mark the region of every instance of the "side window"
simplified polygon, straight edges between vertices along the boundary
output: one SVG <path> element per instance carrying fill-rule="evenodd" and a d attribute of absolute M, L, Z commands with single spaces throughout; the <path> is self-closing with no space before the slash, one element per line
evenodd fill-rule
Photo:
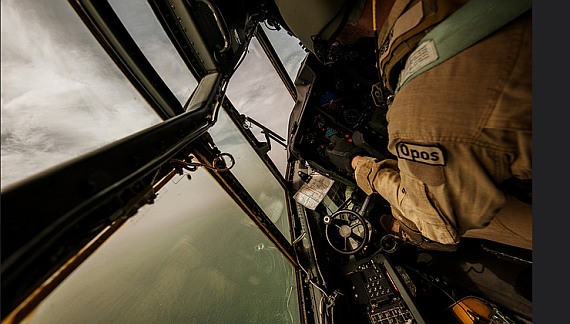
<path fill-rule="evenodd" d="M 119 70 L 73 10 L 68 2 L 63 0 L 47 1 L 22 0 L 18 1 L 3 1 L 1 13 L 2 23 L 1 39 L 2 43 L 1 136 L 1 184 L 3 188 L 18 181 L 91 151 L 101 146 L 161 122 L 161 120 Z M 197 83 L 176 53 L 146 2 L 137 0 L 121 1 L 112 0 L 112 4 L 141 49 L 182 104 L 187 100 Z"/>
<path fill-rule="evenodd" d="M 30 323 L 173 323 L 300 323 L 298 295 L 294 269 L 290 263 L 206 172 L 199 168 L 190 181 L 184 176 L 176 176 L 161 190 L 154 204 L 145 206 L 122 227 L 40 304 L 28 319 Z"/>
<path fill-rule="evenodd" d="M 141 50 L 157 72 L 172 91 L 182 105 L 187 101 L 195 87 L 197 86 L 197 82 L 179 55 L 166 34 L 146 1 L 130 0 L 109 0 L 109 3 Z"/>

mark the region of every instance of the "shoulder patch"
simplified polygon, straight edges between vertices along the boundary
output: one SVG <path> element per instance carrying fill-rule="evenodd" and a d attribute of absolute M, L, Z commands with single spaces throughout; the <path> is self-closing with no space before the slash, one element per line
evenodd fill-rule
<path fill-rule="evenodd" d="M 421 163 L 433 165 L 446 165 L 444 155 L 442 148 L 437 146 L 433 146 L 421 145 L 401 142 L 396 145 L 397 154 L 398 158 Z"/>

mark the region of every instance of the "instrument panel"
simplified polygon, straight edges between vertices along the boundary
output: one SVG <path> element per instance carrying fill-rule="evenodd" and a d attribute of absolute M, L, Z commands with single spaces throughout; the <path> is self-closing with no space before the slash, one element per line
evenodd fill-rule
<path fill-rule="evenodd" d="M 416 307 L 409 293 L 410 287 L 406 285 L 404 281 L 400 279 L 398 272 L 384 255 L 379 254 L 356 262 L 345 267 L 344 272 L 349 278 L 352 284 L 353 296 L 354 301 L 359 304 L 365 313 L 369 323 L 373 324 L 382 323 L 395 323 L 416 324 L 425 323 L 425 321 Z"/>
<path fill-rule="evenodd" d="M 338 180 L 354 183 L 353 175 L 342 169 L 338 169 L 330 161 L 326 153 L 327 148 L 331 146 L 330 137 L 335 135 L 343 138 L 360 148 L 368 155 L 384 159 L 392 156 L 387 149 L 387 128 L 386 113 L 388 108 L 373 90 L 374 80 L 354 77 L 355 71 L 346 68 L 323 66 L 313 60 L 308 59 L 301 69 L 300 76 L 309 75 L 310 88 L 301 107 L 297 106 L 298 113 L 293 113 L 290 122 L 290 128 L 289 153 L 298 159 L 308 162 L 311 167 Z"/>

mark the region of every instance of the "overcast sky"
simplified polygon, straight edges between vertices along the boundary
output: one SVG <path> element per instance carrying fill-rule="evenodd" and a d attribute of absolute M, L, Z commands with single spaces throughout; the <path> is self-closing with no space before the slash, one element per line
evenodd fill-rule
<path fill-rule="evenodd" d="M 2 78 L 1 105 L 2 124 L 1 129 L 2 186 L 86 152 L 111 141 L 161 121 L 145 104 L 135 90 L 112 64 L 87 29 L 79 25 L 80 21 L 65 0 L 54 1 L 20 0 L 2 0 L 1 5 Z"/>
<path fill-rule="evenodd" d="M 160 120 L 115 66 L 79 19 L 66 0 L 2 0 L 1 5 L 2 81 L 1 88 L 1 176 L 2 188 L 9 184 L 159 122 Z M 287 122 L 292 105 L 292 101 L 278 79 L 266 70 L 270 66 L 259 49 L 254 46 L 229 86 L 228 96 L 240 111 L 258 120 L 285 137 Z M 181 60 L 176 57 L 166 38 L 149 31 L 155 30 L 158 25 L 147 8 L 134 10 L 127 5 L 130 1 L 112 1 L 117 12 L 127 23 L 127 28 L 154 66 L 182 102 L 197 84 L 187 70 L 181 68 Z M 293 76 L 305 54 L 297 47 L 298 41 L 283 34 L 269 35 L 275 41 L 289 71 Z M 284 156 L 285 152 L 279 145 L 272 145 L 279 155 Z"/>

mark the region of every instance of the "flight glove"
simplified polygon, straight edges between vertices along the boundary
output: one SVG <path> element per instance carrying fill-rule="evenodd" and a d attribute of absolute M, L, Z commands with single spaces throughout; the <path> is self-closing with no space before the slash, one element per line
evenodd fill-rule
<path fill-rule="evenodd" d="M 350 173 L 355 172 L 351 165 L 352 158 L 357 155 L 363 155 L 364 151 L 356 146 L 352 143 L 347 140 L 336 135 L 333 135 L 329 137 L 330 143 L 326 150 L 326 153 L 330 160 L 336 167 L 340 169 L 345 170 Z"/>

